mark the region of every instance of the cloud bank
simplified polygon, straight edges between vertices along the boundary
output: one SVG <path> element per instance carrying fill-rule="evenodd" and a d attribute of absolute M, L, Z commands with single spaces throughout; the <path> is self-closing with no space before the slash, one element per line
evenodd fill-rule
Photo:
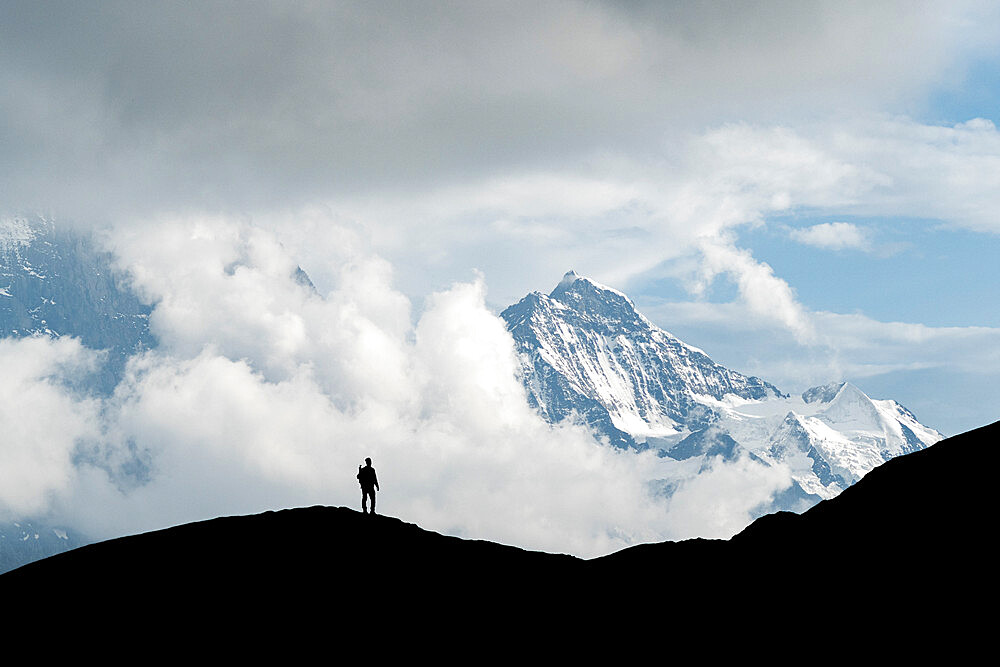
<path fill-rule="evenodd" d="M 223 1 L 180 6 L 110 2 L 94 7 L 71 2 L 5 2 L 0 30 L 4 99 L 0 104 L 0 142 L 5 146 L 0 187 L 19 206 L 39 207 L 65 217 L 94 220 L 170 210 L 294 208 L 333 195 L 417 191 L 438 185 L 548 169 L 590 159 L 596 153 L 656 156 L 670 150 L 679 132 L 696 131 L 734 119 L 779 123 L 833 113 L 861 115 L 908 103 L 959 74 L 965 63 L 992 50 L 997 11 L 987 3 L 745 3 L 724 6 L 659 3 L 578 2 L 477 4 L 447 3 L 431 8 L 389 2 L 376 11 L 367 2 L 309 3 L 261 2 L 238 9 Z"/>
<path fill-rule="evenodd" d="M 119 237 L 119 256 L 141 292 L 156 305 L 150 321 L 161 346 L 129 361 L 127 376 L 110 399 L 82 397 L 73 386 L 92 354 L 70 338 L 4 340 L 0 352 L 19 361 L 4 383 L 6 409 L 15 410 L 23 431 L 4 453 L 3 507 L 8 516 L 31 511 L 100 538 L 222 515 L 313 504 L 358 505 L 355 468 L 367 455 L 373 458 L 382 482 L 379 510 L 446 533 L 586 556 L 601 555 L 636 542 L 703 535 L 728 536 L 746 524 L 753 508 L 790 483 L 787 474 L 746 461 L 718 465 L 710 494 L 695 487 L 668 502 L 650 491 L 652 481 L 668 478 L 683 485 L 691 473 L 649 454 L 623 453 L 600 443 L 581 426 L 548 426 L 527 404 L 512 341 L 501 320 L 486 308 L 482 278 L 431 295 L 415 324 L 410 325 L 408 301 L 390 287 L 383 261 L 344 249 L 354 260 L 339 267 L 339 284 L 323 296 L 295 279 L 296 263 L 273 234 L 242 221 L 204 219 L 171 221 Z"/>

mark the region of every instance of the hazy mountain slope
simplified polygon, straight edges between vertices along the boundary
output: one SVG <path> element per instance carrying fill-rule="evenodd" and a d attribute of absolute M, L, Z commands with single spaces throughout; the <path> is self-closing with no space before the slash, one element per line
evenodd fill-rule
<path fill-rule="evenodd" d="M 156 342 L 149 329 L 148 317 L 152 309 L 141 302 L 124 281 L 125 277 L 114 270 L 111 255 L 100 250 L 92 237 L 41 217 L 0 218 L 0 337 L 51 336 L 69 335 L 79 338 L 84 345 L 92 349 L 107 351 L 107 358 L 89 389 L 109 394 L 120 379 L 127 359 L 136 352 L 155 346 Z"/>
<path fill-rule="evenodd" d="M 30 521 L 19 521 L 7 523 L 0 523 L 0 574 L 40 559 L 78 547 L 85 543 L 73 531 L 63 528 L 53 527 Z"/>
<path fill-rule="evenodd" d="M 98 239 L 90 234 L 37 215 L 0 218 L 0 338 L 49 337 L 69 336 L 78 338 L 85 347 L 101 353 L 96 371 L 73 385 L 73 390 L 92 396 L 105 397 L 110 396 L 122 378 L 128 360 L 142 351 L 155 348 L 158 342 L 150 329 L 149 320 L 153 307 L 143 302 L 133 290 L 126 276 L 116 269 L 113 255 L 101 249 Z M 15 523 L 0 525 L 0 539 L 7 535 L 7 542 L 0 542 L 0 573 L 15 566 L 64 550 L 68 541 L 54 538 L 41 517 L 16 517 L 18 524 L 38 526 L 39 539 L 22 540 L 21 531 Z M 148 474 L 146 460 L 139 457 L 128 463 L 138 483 Z M 297 267 L 292 279 L 310 289 L 315 289 L 308 275 Z M 87 540 L 83 536 L 66 533 L 74 547 Z M 89 460 L 90 452 L 80 451 L 80 460 Z"/>
<path fill-rule="evenodd" d="M 122 377 L 126 363 L 131 356 L 157 344 L 149 328 L 150 308 L 131 291 L 123 275 L 114 269 L 112 255 L 101 250 L 95 239 L 66 225 L 59 225 L 41 216 L 0 218 L 0 338 L 74 336 L 87 348 L 103 352 L 97 370 L 73 387 L 77 391 L 93 395 L 110 395 Z M 16 521 L 0 525 L 0 572 L 85 543 L 86 539 L 63 528 L 47 526 L 35 517 L 19 517 Z"/>

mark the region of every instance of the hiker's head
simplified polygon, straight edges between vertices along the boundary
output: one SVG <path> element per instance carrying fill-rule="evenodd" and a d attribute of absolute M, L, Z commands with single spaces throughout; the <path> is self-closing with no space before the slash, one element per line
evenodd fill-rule
<path fill-rule="evenodd" d="M 366 464 L 370 466 L 371 464 L 371 458 L 366 458 L 365 461 Z"/>

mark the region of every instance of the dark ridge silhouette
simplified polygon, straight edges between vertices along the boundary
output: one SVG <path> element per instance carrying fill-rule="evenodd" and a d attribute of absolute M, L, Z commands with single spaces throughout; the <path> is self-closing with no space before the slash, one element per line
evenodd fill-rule
<path fill-rule="evenodd" d="M 625 640 L 671 653 L 679 644 L 694 642 L 711 655 L 734 654 L 754 646 L 762 653 L 811 648 L 825 656 L 833 644 L 847 656 L 861 650 L 900 655 L 946 649 L 951 659 L 960 659 L 992 634 L 996 591 L 995 484 L 1000 428 L 1000 421 L 884 463 L 839 496 L 800 515 L 781 513 L 760 518 L 732 540 L 692 540 L 641 545 L 590 560 L 441 535 L 391 517 L 364 515 L 351 509 L 319 506 L 210 520 L 85 546 L 0 575 L 0 595 L 24 609 L 57 604 L 58 618 L 76 628 L 98 626 L 160 628 L 178 620 L 223 634 L 265 625 L 273 637 L 321 629 L 342 638 L 378 634 L 398 641 L 426 639 L 484 653 L 511 651 L 528 637 L 541 641 L 547 654 L 585 656 Z M 86 607 L 72 606 L 102 601 L 104 611 L 93 617 Z"/>

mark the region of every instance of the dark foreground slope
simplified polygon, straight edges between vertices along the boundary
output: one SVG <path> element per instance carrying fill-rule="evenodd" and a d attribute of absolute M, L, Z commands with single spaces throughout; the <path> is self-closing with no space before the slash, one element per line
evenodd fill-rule
<path fill-rule="evenodd" d="M 697 642 L 714 651 L 733 651 L 749 642 L 784 648 L 855 651 L 877 639 L 887 653 L 954 641 L 955 657 L 992 635 L 996 606 L 995 483 L 1000 422 L 887 462 L 833 500 L 823 502 L 802 515 L 778 514 L 762 518 L 731 540 L 700 540 L 642 545 L 591 561 L 442 536 L 390 517 L 369 517 L 345 508 L 315 507 L 212 520 L 86 546 L 0 575 L 0 595 L 27 611 L 48 603 L 45 622 L 62 621 L 80 626 L 211 629 L 214 635 L 264 626 L 271 632 L 323 628 L 325 634 L 386 633 L 393 637 L 431 637 L 451 645 L 510 647 L 529 636 L 575 652 L 639 636 L 655 643 Z"/>

